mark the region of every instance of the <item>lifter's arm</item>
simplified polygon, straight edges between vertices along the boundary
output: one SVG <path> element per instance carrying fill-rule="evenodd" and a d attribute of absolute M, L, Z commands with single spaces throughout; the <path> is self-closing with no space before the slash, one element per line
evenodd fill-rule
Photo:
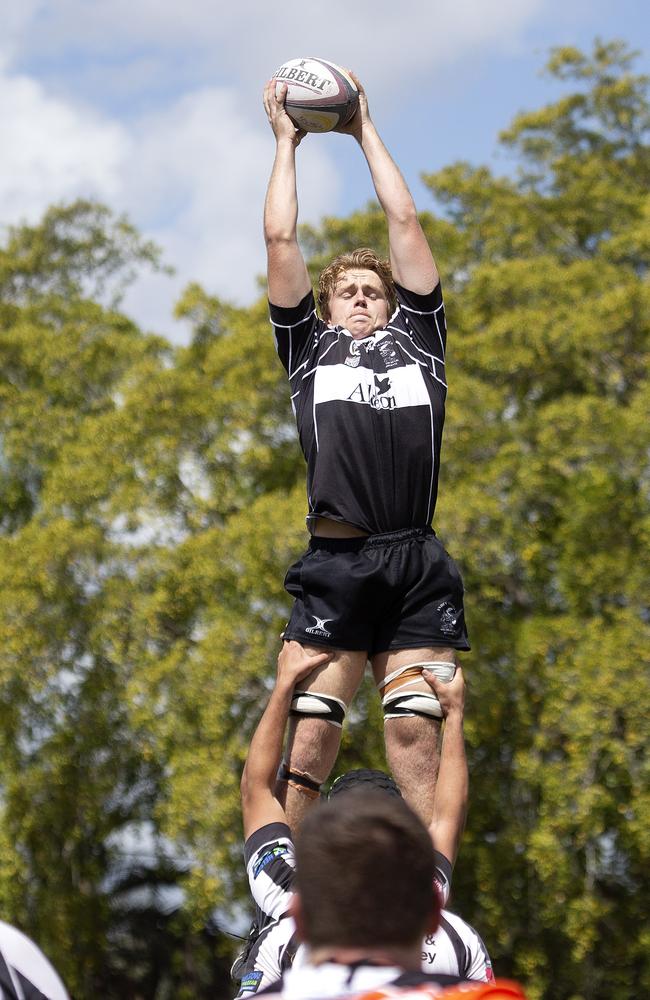
<path fill-rule="evenodd" d="M 273 822 L 286 822 L 286 816 L 282 806 L 275 796 L 276 777 L 281 758 L 285 731 L 295 684 L 331 658 L 330 651 L 309 656 L 298 642 L 284 642 L 279 655 L 276 683 L 251 742 L 241 781 L 241 794 L 244 834 L 246 840 L 259 828 Z"/>
<path fill-rule="evenodd" d="M 418 219 L 415 203 L 403 176 L 381 139 L 370 116 L 366 94 L 359 80 L 351 73 L 359 90 L 359 107 L 351 123 L 337 130 L 353 135 L 359 144 L 368 164 L 376 194 L 387 220 L 389 237 L 390 259 L 394 279 L 397 283 L 418 294 L 431 293 L 438 281 L 438 272 L 430 249 Z"/>
<path fill-rule="evenodd" d="M 468 772 L 463 731 L 465 685 L 462 670 L 458 667 L 451 682 L 444 683 L 424 669 L 423 676 L 433 689 L 440 702 L 445 720 L 438 777 L 435 793 L 432 820 L 429 828 L 435 850 L 443 854 L 454 865 L 465 823 L 468 799 Z"/>
<path fill-rule="evenodd" d="M 267 252 L 268 293 L 270 301 L 276 306 L 289 307 L 297 306 L 311 288 L 310 280 L 297 238 L 298 200 L 297 196 L 295 151 L 305 133 L 297 129 L 285 111 L 284 105 L 287 89 L 285 84 L 276 97 L 276 83 L 273 79 L 266 86 L 264 93 L 264 106 L 276 139 L 276 152 L 266 196 L 264 211 L 264 234 Z"/>

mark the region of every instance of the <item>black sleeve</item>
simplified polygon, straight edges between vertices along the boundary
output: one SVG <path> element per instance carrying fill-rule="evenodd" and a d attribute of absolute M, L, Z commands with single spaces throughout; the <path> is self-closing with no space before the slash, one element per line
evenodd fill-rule
<path fill-rule="evenodd" d="M 297 306 L 290 308 L 279 307 L 269 302 L 270 318 L 273 327 L 278 355 L 290 379 L 308 362 L 310 355 L 317 345 L 320 332 L 325 326 L 317 316 L 313 292 L 310 290 Z"/>
<path fill-rule="evenodd" d="M 445 907 L 450 895 L 452 875 L 452 864 L 440 851 L 434 851 L 435 869 L 434 879 L 441 898 L 441 905 Z"/>
<path fill-rule="evenodd" d="M 399 307 L 405 317 L 414 341 L 419 348 L 430 354 L 438 361 L 444 363 L 446 344 L 446 324 L 441 285 L 439 281 L 431 293 L 424 295 L 417 294 L 396 284 L 395 286 Z"/>

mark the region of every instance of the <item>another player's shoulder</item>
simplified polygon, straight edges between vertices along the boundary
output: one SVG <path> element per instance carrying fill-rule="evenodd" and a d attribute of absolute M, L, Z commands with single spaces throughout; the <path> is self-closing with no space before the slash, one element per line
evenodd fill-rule
<path fill-rule="evenodd" d="M 451 887 L 453 867 L 451 862 L 441 851 L 434 851 L 435 870 L 434 873 L 434 883 L 437 890 L 442 906 L 446 906 L 451 891 Z"/>
<path fill-rule="evenodd" d="M 356 995 L 351 1000 L 398 1000 L 470 1000 L 527 1000 L 519 984 L 506 980 L 489 983 L 472 983 L 453 976 L 431 975 L 428 980 L 417 984 L 403 985 L 397 983 Z"/>
<path fill-rule="evenodd" d="M 287 824 L 279 822 L 273 822 L 259 828 L 245 841 L 244 852 L 247 866 L 252 866 L 254 875 L 257 875 L 277 859 L 282 859 L 293 866 L 294 856 L 294 847 L 290 829 Z"/>
<path fill-rule="evenodd" d="M 451 924 L 460 934 L 471 936 L 476 933 L 470 924 L 457 914 L 447 909 L 443 909 L 442 914 L 447 922 Z"/>

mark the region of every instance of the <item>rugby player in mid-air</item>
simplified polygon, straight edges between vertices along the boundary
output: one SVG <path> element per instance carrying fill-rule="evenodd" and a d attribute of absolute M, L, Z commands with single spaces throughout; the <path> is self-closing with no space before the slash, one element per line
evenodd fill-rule
<path fill-rule="evenodd" d="M 278 89 L 272 80 L 264 93 L 265 108 L 277 143 L 264 211 L 270 309 L 279 356 L 287 372 L 301 445 L 307 462 L 309 549 L 288 571 L 284 586 L 296 601 L 284 635 L 309 649 L 330 648 L 335 654 L 304 680 L 294 698 L 285 774 L 287 815 L 294 831 L 335 763 L 345 711 L 360 684 L 368 658 L 383 698 L 387 760 L 404 797 L 427 825 L 432 817 L 441 713 L 438 700 L 422 676 L 423 664 L 452 672 L 457 650 L 470 649 L 464 619 L 462 580 L 454 563 L 430 527 L 436 500 L 446 390 L 445 361 L 446 328 L 439 275 L 408 187 L 373 125 L 362 85 L 358 110 L 349 125 L 339 129 L 358 141 L 387 222 L 390 262 L 363 248 L 336 258 L 320 275 L 317 316 L 311 282 L 297 239 L 296 149 L 305 134 L 297 130 L 285 110 L 286 84 Z"/>
<path fill-rule="evenodd" d="M 250 746 L 241 786 L 247 872 L 256 910 L 254 928 L 247 948 L 232 971 L 241 983 L 239 997 L 250 995 L 278 980 L 292 964 L 302 965 L 307 959 L 304 948 L 300 950 L 290 909 L 295 877 L 294 845 L 284 809 L 276 794 L 276 771 L 281 758 L 283 735 L 296 683 L 331 660 L 332 652 L 306 653 L 297 642 L 285 642 L 279 655 L 276 684 Z M 465 821 L 468 789 L 468 778 L 463 735 L 464 681 L 460 669 L 451 683 L 444 683 L 424 672 L 439 700 L 446 719 L 432 824 L 429 830 L 434 849 L 436 887 L 443 906 L 449 897 L 452 870 Z M 429 930 L 421 942 L 420 967 L 426 973 L 457 976 L 464 980 L 492 981 L 490 960 L 478 934 L 456 915 L 442 909 L 438 926 Z M 379 772 L 362 771 L 345 774 L 333 784 L 329 797 L 354 811 L 354 796 L 348 793 L 367 787 L 400 797 L 393 780 Z M 339 876 L 344 879 L 348 859 L 341 855 Z M 395 868 L 399 871 L 401 859 L 394 859 Z"/>

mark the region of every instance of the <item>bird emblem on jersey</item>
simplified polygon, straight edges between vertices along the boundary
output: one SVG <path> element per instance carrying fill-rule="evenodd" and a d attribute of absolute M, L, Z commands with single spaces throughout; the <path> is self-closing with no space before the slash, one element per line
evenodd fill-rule
<path fill-rule="evenodd" d="M 375 374 L 374 378 L 375 386 L 379 395 L 383 394 L 388 391 L 391 387 L 391 382 L 389 376 L 382 376 Z"/>

